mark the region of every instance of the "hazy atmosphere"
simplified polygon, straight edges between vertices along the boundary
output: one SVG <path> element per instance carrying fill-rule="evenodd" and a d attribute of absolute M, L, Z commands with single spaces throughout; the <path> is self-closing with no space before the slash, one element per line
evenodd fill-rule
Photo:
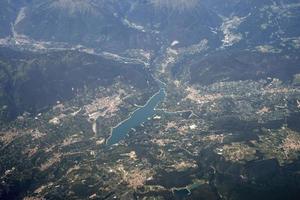
<path fill-rule="evenodd" d="M 62 200 L 66 199 L 85 200 L 252 200 L 300 200 L 300 4 L 299 0 L 41 0 L 0 0 L 0 200 Z"/>

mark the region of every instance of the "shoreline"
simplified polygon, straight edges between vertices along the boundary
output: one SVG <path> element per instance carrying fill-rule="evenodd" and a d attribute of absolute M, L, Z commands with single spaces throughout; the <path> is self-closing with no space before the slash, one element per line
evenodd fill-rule
<path fill-rule="evenodd" d="M 110 128 L 110 135 L 106 140 L 105 144 L 108 145 L 108 141 L 109 141 L 113 134 L 113 130 L 127 121 L 131 118 L 134 113 L 143 108 L 147 106 L 156 95 L 161 94 L 159 93 L 163 90 L 164 93 L 166 93 L 164 89 L 165 88 L 160 88 L 158 92 L 154 93 L 143 106 L 137 106 L 138 108 L 131 112 L 127 118 L 120 122 L 116 125 Z M 155 108 L 154 109 L 155 111 Z"/>

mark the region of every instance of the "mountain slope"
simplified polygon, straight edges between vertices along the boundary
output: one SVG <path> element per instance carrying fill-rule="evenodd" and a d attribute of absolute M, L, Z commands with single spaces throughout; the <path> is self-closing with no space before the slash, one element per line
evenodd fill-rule
<path fill-rule="evenodd" d="M 25 111 L 32 112 L 36 112 L 49 106 L 54 104 L 58 101 L 63 101 L 71 98 L 80 93 L 85 88 L 96 88 L 102 85 L 107 87 L 114 82 L 114 78 L 121 77 L 125 84 L 129 84 L 139 88 L 149 87 L 147 81 L 153 82 L 151 77 L 142 65 L 132 64 L 127 64 L 84 53 L 73 51 L 66 51 L 47 53 L 40 53 L 22 52 L 0 47 L 0 68 L 1 72 L 0 83 L 0 107 L 3 108 L 1 117 L 10 119 Z"/>

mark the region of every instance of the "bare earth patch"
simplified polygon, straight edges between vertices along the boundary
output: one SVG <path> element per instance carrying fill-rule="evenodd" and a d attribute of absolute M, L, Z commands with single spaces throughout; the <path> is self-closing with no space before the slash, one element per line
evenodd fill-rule
<path fill-rule="evenodd" d="M 1 132 L 0 135 L 0 140 L 3 144 L 4 142 L 4 145 L 11 143 L 19 134 L 19 133 L 14 131 L 10 131 L 8 132 Z"/>
<path fill-rule="evenodd" d="M 229 145 L 224 145 L 223 147 L 216 150 L 218 154 L 223 156 L 227 161 L 236 162 L 240 162 L 249 161 L 255 159 L 255 157 L 256 149 L 244 144 L 240 143 L 233 143 Z"/>
<path fill-rule="evenodd" d="M 196 168 L 197 166 L 196 161 L 188 160 L 186 161 L 182 161 L 175 163 L 177 164 L 172 165 L 172 167 L 174 167 L 177 171 L 181 171 L 191 168 Z"/>
<path fill-rule="evenodd" d="M 288 134 L 286 138 L 283 141 L 281 146 L 287 157 L 292 157 L 290 158 L 294 157 L 290 155 L 292 155 L 296 152 L 300 152 L 300 136 L 297 134 L 296 134 L 290 133 L 292 134 Z"/>
<path fill-rule="evenodd" d="M 56 163 L 60 161 L 61 159 L 61 157 L 62 155 L 58 153 L 54 153 L 52 157 L 48 159 L 45 163 L 41 164 L 40 169 L 41 171 L 45 171 L 46 170 L 52 166 Z"/>

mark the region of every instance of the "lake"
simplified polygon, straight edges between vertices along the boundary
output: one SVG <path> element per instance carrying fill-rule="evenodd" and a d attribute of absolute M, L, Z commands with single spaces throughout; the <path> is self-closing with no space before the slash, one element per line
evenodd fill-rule
<path fill-rule="evenodd" d="M 136 127 L 155 115 L 157 111 L 155 109 L 158 104 L 163 101 L 166 95 L 165 89 L 162 86 L 159 91 L 151 97 L 145 105 L 139 108 L 132 113 L 129 118 L 125 120 L 118 125 L 112 129 L 112 133 L 110 138 L 108 138 L 107 143 L 107 145 L 112 145 L 117 143 L 121 140 L 124 139 L 131 129 Z"/>

